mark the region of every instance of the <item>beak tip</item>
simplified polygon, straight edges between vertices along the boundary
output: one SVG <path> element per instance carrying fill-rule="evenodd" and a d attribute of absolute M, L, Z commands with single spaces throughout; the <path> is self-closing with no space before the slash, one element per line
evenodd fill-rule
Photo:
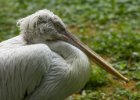
<path fill-rule="evenodd" d="M 130 80 L 128 78 L 124 78 L 124 79 L 127 84 Z"/>
<path fill-rule="evenodd" d="M 122 79 L 125 83 L 127 83 L 131 80 L 123 76 L 122 76 L 118 78 Z"/>

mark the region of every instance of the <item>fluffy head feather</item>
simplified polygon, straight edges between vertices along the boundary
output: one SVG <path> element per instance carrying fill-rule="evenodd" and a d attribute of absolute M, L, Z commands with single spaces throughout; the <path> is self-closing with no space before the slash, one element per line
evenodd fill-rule
<path fill-rule="evenodd" d="M 28 42 L 37 41 L 35 40 L 40 41 L 51 40 L 57 37 L 58 37 L 60 28 L 63 29 L 65 29 L 65 26 L 62 20 L 56 15 L 52 12 L 46 9 L 42 10 L 40 10 L 36 12 L 33 14 L 21 19 L 17 22 L 18 27 L 19 26 L 21 33 L 22 34 L 23 34 L 25 40 Z"/>

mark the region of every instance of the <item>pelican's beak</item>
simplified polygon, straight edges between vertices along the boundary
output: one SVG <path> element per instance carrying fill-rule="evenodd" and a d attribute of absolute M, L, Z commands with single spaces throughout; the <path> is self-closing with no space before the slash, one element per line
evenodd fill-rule
<path fill-rule="evenodd" d="M 83 51 L 92 61 L 96 63 L 102 68 L 113 75 L 119 78 L 120 78 L 125 81 L 129 81 L 129 79 L 128 79 L 121 74 L 115 69 L 110 65 L 112 64 L 110 64 L 103 59 L 103 58 L 93 51 L 87 46 L 78 39 L 73 35 L 71 33 L 67 32 L 66 31 L 65 36 L 66 36 L 68 41 L 66 41 L 74 45 Z"/>

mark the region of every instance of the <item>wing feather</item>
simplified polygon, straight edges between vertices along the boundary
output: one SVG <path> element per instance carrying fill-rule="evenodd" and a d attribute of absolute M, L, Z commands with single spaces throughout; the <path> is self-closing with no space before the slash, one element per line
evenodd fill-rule
<path fill-rule="evenodd" d="M 41 80 L 47 71 L 48 70 L 51 58 L 51 51 L 47 45 L 41 44 L 36 44 L 34 45 L 22 46 L 15 48 L 7 50 L 4 50 L 0 51 L 0 100 L 23 100 L 24 96 L 31 93 L 36 87 L 40 84 Z"/>

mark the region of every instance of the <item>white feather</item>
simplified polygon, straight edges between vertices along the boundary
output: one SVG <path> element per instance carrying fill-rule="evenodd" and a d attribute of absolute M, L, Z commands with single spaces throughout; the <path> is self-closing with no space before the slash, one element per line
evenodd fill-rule
<path fill-rule="evenodd" d="M 37 12 L 18 21 L 19 26 L 22 34 L 11 39 L 4 41 L 0 43 L 0 100 L 63 100 L 77 91 L 78 91 L 84 86 L 88 79 L 89 75 L 89 62 L 87 57 L 82 51 L 68 43 L 60 41 L 48 42 L 44 42 L 43 38 L 41 37 L 39 33 L 37 33 L 34 26 L 39 17 L 44 15 L 50 18 L 54 17 L 62 23 L 58 16 L 54 15 L 53 13 L 48 10 L 41 10 Z"/>

